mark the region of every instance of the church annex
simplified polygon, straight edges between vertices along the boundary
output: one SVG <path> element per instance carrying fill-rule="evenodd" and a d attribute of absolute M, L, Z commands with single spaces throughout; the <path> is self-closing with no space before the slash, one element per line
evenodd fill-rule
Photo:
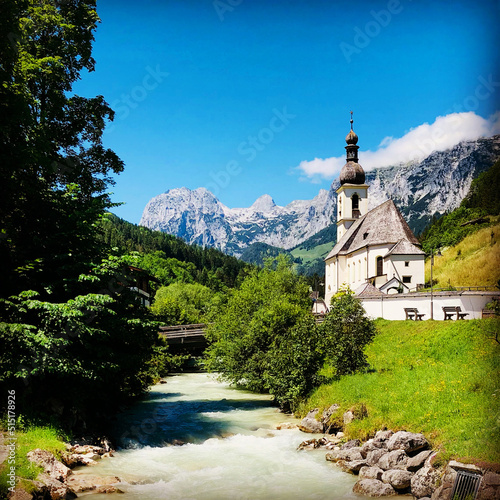
<path fill-rule="evenodd" d="M 424 266 L 425 254 L 421 249 L 418 241 L 392 200 L 388 200 L 372 210 L 368 211 L 368 186 L 365 182 L 365 173 L 358 161 L 358 137 L 353 130 L 353 122 L 351 113 L 351 129 L 346 138 L 347 161 L 340 173 L 340 186 L 337 191 L 337 243 L 325 260 L 325 302 L 329 305 L 332 296 L 343 286 L 347 285 L 359 294 L 368 289 L 373 293 L 385 294 L 404 293 L 418 289 L 424 284 Z"/>

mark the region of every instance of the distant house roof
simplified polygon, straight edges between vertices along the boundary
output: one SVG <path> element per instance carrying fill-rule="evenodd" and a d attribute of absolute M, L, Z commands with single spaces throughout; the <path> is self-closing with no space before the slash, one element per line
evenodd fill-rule
<path fill-rule="evenodd" d="M 413 255 L 420 245 L 407 223 L 397 208 L 392 200 L 388 200 L 355 221 L 328 255 L 325 260 L 327 260 L 338 255 L 345 255 L 356 251 L 364 247 L 383 244 L 392 244 L 396 246 L 401 242 L 401 248 L 410 248 Z M 402 250 L 397 250 L 398 254 Z"/>

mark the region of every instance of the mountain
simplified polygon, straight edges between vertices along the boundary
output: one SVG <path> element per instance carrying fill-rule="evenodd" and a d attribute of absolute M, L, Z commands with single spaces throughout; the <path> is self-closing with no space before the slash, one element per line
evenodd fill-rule
<path fill-rule="evenodd" d="M 158 230 L 181 237 L 190 243 L 216 247 L 230 254 L 241 255 L 244 249 L 252 243 L 261 242 L 275 247 L 290 248 L 312 236 L 325 227 L 333 222 L 332 216 L 335 212 L 336 203 L 335 192 L 322 189 L 312 201 L 296 200 L 284 207 L 277 206 L 269 195 L 264 195 L 257 199 L 251 207 L 231 209 L 222 204 L 211 192 L 204 188 L 192 190 L 185 188 L 175 188 L 151 199 L 143 212 L 140 224 L 154 230 Z"/>
<path fill-rule="evenodd" d="M 337 178 L 328 190 L 321 189 L 315 199 L 294 201 L 284 207 L 276 205 L 269 195 L 263 195 L 247 208 L 228 208 L 205 188 L 194 189 L 178 188 L 170 190 L 151 199 L 144 209 L 140 225 L 181 237 L 188 242 L 217 248 L 227 253 L 240 256 L 249 245 L 258 242 L 285 249 L 292 249 L 334 223 L 336 216 L 336 189 L 340 186 Z M 433 153 L 423 160 L 375 169 L 366 173 L 366 181 L 369 186 L 369 209 L 373 208 L 392 198 L 403 214 L 414 232 L 420 233 L 427 225 L 434 215 L 444 213 L 457 207 L 468 192 L 473 179 L 492 166 L 495 161 L 500 158 L 500 136 L 465 141 L 446 151 Z"/>

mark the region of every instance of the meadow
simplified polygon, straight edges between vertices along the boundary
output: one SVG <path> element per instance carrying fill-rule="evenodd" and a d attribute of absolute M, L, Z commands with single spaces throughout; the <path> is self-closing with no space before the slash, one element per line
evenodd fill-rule
<path fill-rule="evenodd" d="M 317 407 L 324 409 L 335 403 L 341 404 L 341 411 L 365 406 L 369 416 L 347 425 L 345 431 L 348 437 L 366 439 L 385 427 L 395 430 L 405 430 L 424 433 L 434 448 L 440 450 L 440 460 L 458 459 L 470 462 L 500 463 L 500 345 L 494 338 L 499 326 L 498 318 L 455 322 L 425 321 L 421 322 L 376 320 L 377 335 L 366 351 L 371 368 L 366 372 L 336 379 L 330 368 L 324 368 L 324 375 L 330 377 L 330 382 L 320 386 L 301 407 L 300 412 L 303 416 L 309 409 Z"/>
<path fill-rule="evenodd" d="M 441 250 L 442 256 L 436 256 L 434 260 L 433 279 L 438 282 L 436 286 L 443 288 L 450 286 L 454 287 L 465 286 L 496 286 L 500 278 L 500 223 L 493 226 L 487 227 L 467 236 L 459 244 Z M 430 259 L 427 259 L 425 270 L 426 282 L 430 282 Z"/>

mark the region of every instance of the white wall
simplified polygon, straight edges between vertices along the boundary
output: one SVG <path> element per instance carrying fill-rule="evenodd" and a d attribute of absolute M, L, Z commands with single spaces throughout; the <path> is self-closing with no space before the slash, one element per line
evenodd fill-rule
<path fill-rule="evenodd" d="M 422 318 L 426 320 L 431 318 L 431 293 L 413 293 L 409 294 L 387 295 L 383 297 L 361 299 L 362 304 L 368 316 L 374 319 L 379 317 L 390 320 L 403 320 L 406 318 L 404 308 L 417 308 L 419 312 L 426 315 Z M 444 314 L 441 307 L 448 306 L 460 306 L 463 312 L 467 312 L 470 314 L 465 319 L 476 319 L 481 318 L 481 312 L 485 305 L 494 298 L 500 299 L 500 292 L 438 292 L 433 295 L 433 304 L 434 320 L 444 320 Z"/>
<path fill-rule="evenodd" d="M 403 276 L 411 276 L 411 283 L 406 283 L 406 285 L 411 290 L 415 290 L 418 285 L 423 285 L 425 282 L 425 263 L 424 265 L 425 255 L 392 255 L 384 264 L 387 268 L 387 277 L 389 281 L 394 276 L 403 282 Z M 408 267 L 405 266 L 405 262 L 408 262 Z"/>

